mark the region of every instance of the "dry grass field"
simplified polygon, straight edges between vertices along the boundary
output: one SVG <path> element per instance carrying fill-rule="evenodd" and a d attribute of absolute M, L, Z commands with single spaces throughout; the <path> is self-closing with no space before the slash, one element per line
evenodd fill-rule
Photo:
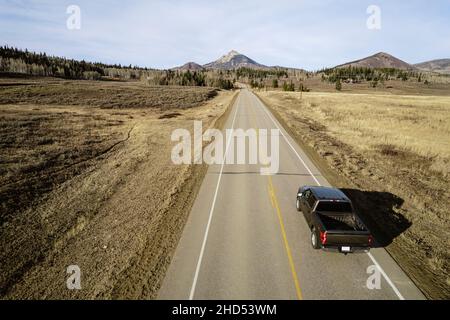
<path fill-rule="evenodd" d="M 169 137 L 175 128 L 192 129 L 194 119 L 203 121 L 205 127 L 220 126 L 234 93 L 207 88 L 169 87 L 151 87 L 138 83 L 120 83 L 54 80 L 0 79 L 0 247 L 0 298 L 154 298 L 181 232 L 205 170 L 204 166 L 174 166 L 170 158 L 172 144 Z M 66 267 L 70 265 L 79 265 L 82 271 L 83 290 L 66 290 Z"/>
<path fill-rule="evenodd" d="M 273 91 L 258 93 L 285 126 L 310 153 L 315 161 L 332 183 L 339 187 L 348 189 L 351 197 L 381 244 L 386 246 L 390 253 L 428 296 L 432 298 L 450 298 L 450 230 L 450 96 L 417 96 L 382 94 L 314 93 L 286 93 Z M 369 191 L 376 191 L 377 196 L 371 197 Z M 386 197 L 380 198 L 379 193 L 385 192 Z"/>
<path fill-rule="evenodd" d="M 404 81 L 398 80 L 393 80 L 387 81 L 383 84 L 379 83 L 376 88 L 371 87 L 370 82 L 365 81 L 361 83 L 348 83 L 342 82 L 342 93 L 356 93 L 379 94 L 407 95 L 420 96 L 426 95 L 429 96 L 439 95 L 437 96 L 450 96 L 450 76 L 435 75 L 431 74 L 425 77 L 429 81 L 429 85 L 423 82 L 419 83 L 415 80 Z M 325 92 L 336 93 L 335 84 L 327 81 L 322 81 L 320 75 L 314 75 L 308 78 L 302 77 L 303 81 L 301 82 L 312 92 Z M 294 80 L 297 90 L 299 81 Z"/>
<path fill-rule="evenodd" d="M 107 109 L 118 108 L 157 108 L 161 110 L 174 108 L 183 109 L 193 107 L 215 96 L 216 90 L 203 87 L 149 86 L 141 82 L 128 82 L 72 81 L 48 78 L 12 79 L 0 79 L 0 104 L 23 104 L 83 106 L 98 107 Z"/>

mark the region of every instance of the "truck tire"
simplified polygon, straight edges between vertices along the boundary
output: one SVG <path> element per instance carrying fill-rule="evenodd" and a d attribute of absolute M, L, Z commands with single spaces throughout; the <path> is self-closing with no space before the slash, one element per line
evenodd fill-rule
<path fill-rule="evenodd" d="M 298 198 L 296 201 L 296 207 L 297 211 L 301 212 L 299 211 L 301 211 L 300 205 L 300 201 Z"/>
<path fill-rule="evenodd" d="M 316 250 L 321 248 L 320 242 L 320 238 L 318 234 L 318 233 L 314 227 L 313 227 L 311 231 L 311 244 L 314 249 L 316 249 Z"/>

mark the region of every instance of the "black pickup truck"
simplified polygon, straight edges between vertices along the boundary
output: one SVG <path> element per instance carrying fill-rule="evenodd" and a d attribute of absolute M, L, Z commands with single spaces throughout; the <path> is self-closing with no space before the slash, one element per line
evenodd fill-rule
<path fill-rule="evenodd" d="M 321 249 L 345 253 L 370 250 L 373 240 L 371 234 L 357 215 L 354 210 L 351 201 L 341 190 L 327 187 L 304 186 L 299 189 L 296 199 L 296 206 L 298 211 L 302 211 L 306 221 L 311 230 L 311 242 L 314 249 Z"/>

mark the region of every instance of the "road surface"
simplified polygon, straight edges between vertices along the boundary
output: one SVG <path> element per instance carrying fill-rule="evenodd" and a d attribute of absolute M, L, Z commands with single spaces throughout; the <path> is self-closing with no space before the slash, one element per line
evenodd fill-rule
<path fill-rule="evenodd" d="M 301 149 L 274 118 L 270 112 L 253 93 L 243 88 L 239 94 L 225 127 L 230 128 L 280 129 L 280 165 L 278 174 L 271 176 L 260 175 L 260 165 L 210 165 L 159 293 L 158 299 L 425 299 L 422 294 L 382 247 L 374 249 L 369 254 L 363 253 L 346 255 L 311 249 L 310 232 L 302 214 L 295 210 L 295 195 L 300 185 L 330 185 Z M 368 268 L 374 265 L 380 271 L 380 289 L 368 289 L 366 284 L 369 276 Z"/>

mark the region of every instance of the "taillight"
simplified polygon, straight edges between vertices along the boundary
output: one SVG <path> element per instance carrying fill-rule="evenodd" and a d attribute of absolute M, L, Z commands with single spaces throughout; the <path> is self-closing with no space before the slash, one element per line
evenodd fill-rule
<path fill-rule="evenodd" d="M 368 240 L 368 245 L 371 246 L 372 246 L 373 242 L 373 236 L 371 235 L 369 235 Z"/>
<path fill-rule="evenodd" d="M 324 232 L 320 232 L 320 240 L 323 246 L 324 245 L 325 245 L 327 241 L 327 233 L 326 231 Z"/>

